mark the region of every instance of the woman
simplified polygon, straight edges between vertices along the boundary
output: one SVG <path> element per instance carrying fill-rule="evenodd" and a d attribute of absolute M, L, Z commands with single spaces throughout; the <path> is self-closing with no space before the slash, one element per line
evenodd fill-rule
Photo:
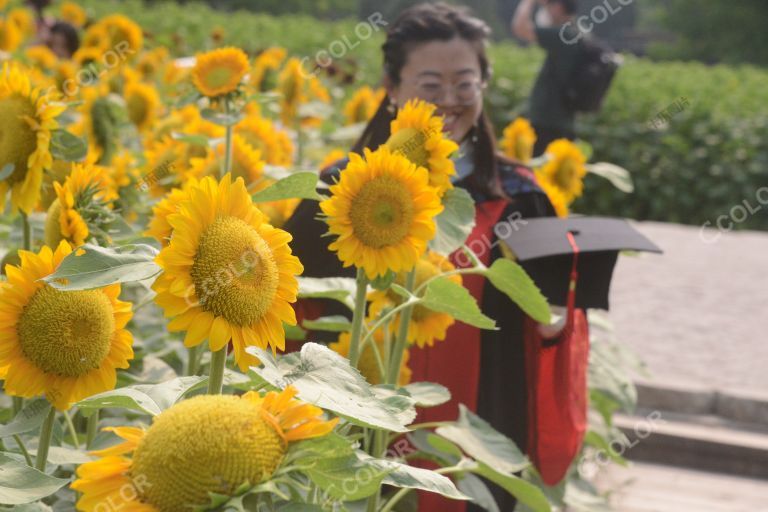
<path fill-rule="evenodd" d="M 484 207 L 491 204 L 501 204 L 487 228 L 502 220 L 554 215 L 553 209 L 546 196 L 536 184 L 529 170 L 501 156 L 496 150 L 493 128 L 483 108 L 483 92 L 492 71 L 484 48 L 490 31 L 485 23 L 457 7 L 439 3 L 417 5 L 403 12 L 390 27 L 384 45 L 384 84 L 387 95 L 352 151 L 362 153 L 363 148 L 376 148 L 387 140 L 397 108 L 416 97 L 438 105 L 437 113 L 444 116 L 444 129 L 460 147 L 454 184 L 469 191 L 476 202 L 478 215 L 488 215 Z M 526 412 L 524 354 L 522 343 L 524 314 L 502 293 L 470 277 L 464 282 L 481 303 L 483 312 L 496 320 L 500 330 L 482 331 L 457 322 L 451 327 L 445 340 L 428 349 L 411 351 L 411 367 L 414 372 L 413 380 L 438 382 L 450 388 L 453 398 L 450 403 L 422 412 L 419 421 L 452 420 L 458 418 L 458 403 L 464 403 L 526 450 Z M 329 238 L 321 236 L 328 230 L 326 224 L 317 218 L 319 211 L 316 202 L 304 201 L 284 228 L 294 235 L 292 249 L 305 265 L 304 275 L 312 277 L 353 276 L 353 269 L 343 269 L 335 254 L 328 250 Z M 419 511 L 443 511 L 464 510 L 464 504 L 425 494 L 421 496 Z M 501 489 L 494 489 L 501 510 L 513 510 L 515 501 Z M 330 184 L 347 163 L 343 160 L 323 171 L 322 179 Z M 491 261 L 502 256 L 499 244 L 493 242 L 479 251 Z M 326 304 L 322 314 L 344 314 L 332 304 Z M 313 318 L 319 311 L 309 312 L 306 308 L 298 313 Z M 489 228 L 488 236 L 495 240 Z"/>

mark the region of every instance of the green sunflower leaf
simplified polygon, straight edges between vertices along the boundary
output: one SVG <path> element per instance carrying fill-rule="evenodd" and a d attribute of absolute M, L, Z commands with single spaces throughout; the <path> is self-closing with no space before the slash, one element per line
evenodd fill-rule
<path fill-rule="evenodd" d="M 82 161 L 85 157 L 87 153 L 87 144 L 85 140 L 70 133 L 65 130 L 53 130 L 50 143 L 50 150 L 54 159 L 66 161 Z"/>
<path fill-rule="evenodd" d="M 319 201 L 323 199 L 316 191 L 318 181 L 319 177 L 317 173 L 301 171 L 291 174 L 284 178 L 279 180 L 267 188 L 254 194 L 252 198 L 255 203 L 274 201 L 297 198 Z"/>
<path fill-rule="evenodd" d="M 12 163 L 6 163 L 0 170 L 0 180 L 3 180 L 7 178 L 13 173 L 15 169 L 15 165 Z"/>
<path fill-rule="evenodd" d="M 131 387 L 125 387 L 98 394 L 77 402 L 75 405 L 89 415 L 91 410 L 97 410 L 105 408 L 119 408 L 137 411 L 144 414 L 148 414 L 154 416 L 159 415 L 162 411 L 159 405 L 147 394 Z"/>
<path fill-rule="evenodd" d="M 54 493 L 69 483 L 69 479 L 55 478 L 15 460 L 4 453 L 0 453 L 0 503 L 8 505 L 18 505 L 30 503 L 46 497 Z"/>
<path fill-rule="evenodd" d="M 308 330 L 332 332 L 344 332 L 351 331 L 351 323 L 348 318 L 340 315 L 332 316 L 322 317 L 315 320 L 304 320 L 302 323 L 303 328 Z"/>
<path fill-rule="evenodd" d="M 435 238 L 429 244 L 430 249 L 446 256 L 463 246 L 475 225 L 475 202 L 466 190 L 459 188 L 454 188 L 447 191 L 442 199 L 444 210 L 436 217 L 437 231 Z"/>
<path fill-rule="evenodd" d="M 422 299 L 420 305 L 437 312 L 445 313 L 464 323 L 484 329 L 496 329 L 495 321 L 483 314 L 469 291 L 461 285 L 444 278 L 439 278 L 429 283 Z"/>
<path fill-rule="evenodd" d="M 483 275 L 498 289 L 505 294 L 514 302 L 529 316 L 540 323 L 549 324 L 551 320 L 551 312 L 547 301 L 531 278 L 520 265 L 506 258 L 497 258 L 491 267 L 483 271 Z"/>
<path fill-rule="evenodd" d="M 29 401 L 16 415 L 8 424 L 0 426 L 0 438 L 9 437 L 15 435 L 33 431 L 39 429 L 50 410 L 50 405 L 48 401 L 41 398 Z"/>
<path fill-rule="evenodd" d="M 68 255 L 61 263 L 55 272 L 42 279 L 52 287 L 62 290 L 83 290 L 97 288 L 117 283 L 133 282 L 149 279 L 159 274 L 161 270 L 154 260 L 158 253 L 157 249 L 149 245 L 143 244 L 132 244 L 114 248 L 105 248 L 90 244 L 85 245 Z"/>
<path fill-rule="evenodd" d="M 294 386 L 298 391 L 299 398 L 336 414 L 357 425 L 397 432 L 408 432 L 406 425 L 413 419 L 413 401 L 407 406 L 402 399 L 393 399 L 390 393 L 384 393 L 373 388 L 358 371 L 350 366 L 349 360 L 322 345 L 310 342 L 303 345 L 300 352 L 289 353 L 275 360 L 271 352 L 255 347 L 249 347 L 247 351 L 257 357 L 263 365 L 259 367 L 250 367 L 252 371 L 277 388 L 284 389 L 289 385 Z"/>
<path fill-rule="evenodd" d="M 347 306 L 350 310 L 354 310 L 354 302 L 352 298 L 355 294 L 356 288 L 356 280 L 352 278 L 335 277 L 331 278 L 320 278 L 298 277 L 299 287 L 299 298 L 310 298 L 317 299 L 319 298 L 335 300 Z"/>

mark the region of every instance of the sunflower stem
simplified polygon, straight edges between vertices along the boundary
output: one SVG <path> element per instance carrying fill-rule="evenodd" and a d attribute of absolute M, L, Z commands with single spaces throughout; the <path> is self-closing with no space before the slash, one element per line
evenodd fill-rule
<path fill-rule="evenodd" d="M 14 417 L 22 410 L 23 406 L 23 398 L 21 397 L 13 396 L 12 401 L 13 413 Z"/>
<path fill-rule="evenodd" d="M 351 366 L 356 368 L 360 357 L 360 346 L 363 322 L 365 316 L 367 288 L 368 284 L 368 279 L 363 268 L 357 268 L 355 308 L 353 314 L 353 320 L 351 334 L 349 358 Z"/>
<path fill-rule="evenodd" d="M 199 344 L 188 348 L 188 361 L 186 375 L 189 376 L 193 376 L 197 374 L 198 368 L 199 354 L 201 345 Z"/>
<path fill-rule="evenodd" d="M 77 431 L 73 423 L 68 411 L 64 411 L 63 414 L 65 421 L 72 440 L 73 445 L 76 449 L 79 448 L 79 441 Z"/>
<path fill-rule="evenodd" d="M 381 458 L 384 454 L 385 447 L 384 445 L 386 433 L 385 431 L 376 430 L 374 433 L 373 446 L 371 455 L 376 458 Z M 380 489 L 369 497 L 367 505 L 367 512 L 376 512 L 379 506 L 380 494 Z"/>
<path fill-rule="evenodd" d="M 86 436 L 86 448 L 89 449 L 92 447 L 94 438 L 95 438 L 97 431 L 99 419 L 99 410 L 95 410 L 87 419 Z"/>
<path fill-rule="evenodd" d="M 408 329 L 413 310 L 413 304 L 409 307 L 406 307 L 401 313 L 399 328 L 391 356 L 386 383 L 389 384 L 396 384 L 398 379 L 403 358 L 407 343 L 407 339 Z M 416 277 L 416 271 L 414 267 L 406 276 L 405 288 L 412 293 L 415 283 Z"/>
<path fill-rule="evenodd" d="M 232 152 L 233 125 L 227 123 L 225 135 L 225 154 L 224 165 L 221 171 L 221 176 L 222 178 L 231 170 Z M 230 112 L 230 108 L 229 99 L 224 99 L 224 109 L 227 116 Z"/>
<path fill-rule="evenodd" d="M 26 213 L 22 211 L 21 213 L 23 233 L 23 249 L 27 251 L 31 250 L 31 226 L 28 217 Z"/>
<path fill-rule="evenodd" d="M 211 358 L 209 379 L 208 388 L 208 394 L 222 394 L 224 372 L 226 367 L 227 353 L 227 346 L 225 346 L 221 349 L 211 353 Z"/>
<path fill-rule="evenodd" d="M 53 431 L 53 427 L 55 419 L 56 409 L 51 407 L 48 414 L 41 427 L 35 467 L 41 472 L 45 471 L 46 464 Z"/>
<path fill-rule="evenodd" d="M 24 457 L 28 466 L 32 467 L 34 464 L 31 457 L 22 440 L 18 434 L 14 434 L 13 437 Z"/>

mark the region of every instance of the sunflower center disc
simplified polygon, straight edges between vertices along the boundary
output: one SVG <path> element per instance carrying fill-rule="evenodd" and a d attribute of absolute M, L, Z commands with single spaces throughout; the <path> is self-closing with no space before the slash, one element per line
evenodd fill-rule
<path fill-rule="evenodd" d="M 141 125 L 146 119 L 149 113 L 147 99 L 140 94 L 135 94 L 130 97 L 127 102 L 127 108 L 131 122 L 137 125 Z"/>
<path fill-rule="evenodd" d="M 355 235 L 368 247 L 380 248 L 399 243 L 409 232 L 414 216 L 414 209 L 413 200 L 404 185 L 397 180 L 389 176 L 379 176 L 364 185 L 357 195 L 352 201 L 350 213 L 350 218 Z"/>
<path fill-rule="evenodd" d="M 562 164 L 555 176 L 555 180 L 560 189 L 568 190 L 572 188 L 575 179 L 576 169 L 576 165 L 570 159 L 566 159 Z"/>
<path fill-rule="evenodd" d="M 234 217 L 219 217 L 201 235 L 199 246 L 191 271 L 191 275 L 197 295 L 204 310 L 223 317 L 232 324 L 240 326 L 255 324 L 267 312 L 277 291 L 279 280 L 278 269 L 270 247 L 254 228 L 242 220 Z"/>
<path fill-rule="evenodd" d="M 217 67 L 207 71 L 204 77 L 205 82 L 207 86 L 213 89 L 229 85 L 234 79 L 233 73 L 231 69 L 224 67 Z"/>
<path fill-rule="evenodd" d="M 174 512 L 193 509 L 189 505 L 205 505 L 209 500 L 208 493 L 212 492 L 230 495 L 246 481 L 254 485 L 271 476 L 283 457 L 285 450 L 282 438 L 261 416 L 259 408 L 245 400 L 232 396 L 197 396 L 181 402 L 157 416 L 134 452 L 130 476 L 137 491 L 143 501 L 152 505 L 162 512 Z"/>
<path fill-rule="evenodd" d="M 12 184 L 22 181 L 26 175 L 28 158 L 36 150 L 37 144 L 36 133 L 23 118 L 27 117 L 35 119 L 36 110 L 33 104 L 19 95 L 15 94 L 5 99 L 0 100 L 0 117 L 3 121 L 0 125 L 0 162 L 14 164 L 15 168 L 8 180 Z"/>
<path fill-rule="evenodd" d="M 425 143 L 427 139 L 425 133 L 414 128 L 404 128 L 391 136 L 386 144 L 392 151 L 400 153 L 417 166 L 428 168 L 429 153 L 425 147 Z"/>
<path fill-rule="evenodd" d="M 99 290 L 63 292 L 46 285 L 34 294 L 24 309 L 17 327 L 21 348 L 26 357 L 45 372 L 67 377 L 78 377 L 98 368 L 109 352 L 112 334 L 116 331 L 112 307 L 109 298 Z"/>

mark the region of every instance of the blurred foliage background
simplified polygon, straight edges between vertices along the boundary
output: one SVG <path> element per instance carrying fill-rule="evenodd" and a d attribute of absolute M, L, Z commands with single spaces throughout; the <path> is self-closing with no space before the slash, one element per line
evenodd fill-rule
<path fill-rule="evenodd" d="M 734 0 L 728 3 L 685 0 L 644 0 L 639 25 L 661 30 L 664 24 L 678 24 L 674 42 L 647 44 L 648 56 L 639 57 L 628 55 L 599 114 L 580 117 L 577 134 L 595 148 L 591 161 L 608 161 L 631 170 L 636 187 L 634 195 L 621 195 L 609 184 L 596 177 L 586 180 L 584 196 L 573 205 L 579 213 L 612 215 L 699 225 L 727 214 L 735 206 L 747 201 L 752 207 L 760 206 L 756 198 L 757 190 L 768 185 L 768 71 L 746 63 L 763 59 L 768 46 L 759 42 L 768 32 L 748 29 L 768 18 L 768 3 L 763 0 Z M 367 40 L 357 41 L 354 30 L 359 17 L 379 10 L 389 22 L 408 0 L 381 3 L 373 0 L 209 0 L 218 8 L 215 12 L 201 2 L 180 3 L 160 0 L 150 1 L 83 0 L 82 4 L 95 16 L 122 11 L 146 27 L 148 39 L 167 46 L 180 56 L 213 46 L 210 34 L 214 28 L 224 29 L 223 44 L 237 45 L 252 53 L 273 45 L 285 46 L 290 52 L 313 60 L 318 51 L 345 37 L 355 46 L 333 64 L 354 72 L 353 78 L 337 85 L 345 92 L 337 95 L 340 104 L 352 89 L 364 84 L 377 84 L 380 77 L 382 31 Z M 499 133 L 512 118 L 526 113 L 526 101 L 544 55 L 537 48 L 524 48 L 509 39 L 493 43 L 494 78 L 486 99 Z M 734 227 L 768 230 L 768 207 Z M 502 8 L 511 9 L 516 2 L 483 1 L 471 2 L 481 15 Z M 657 123 L 659 113 L 685 100 L 683 111 L 672 114 L 667 122 Z M 242 11 L 235 15 L 226 10 L 240 6 L 289 15 L 273 16 L 268 14 Z M 703 57 L 708 62 L 682 60 Z M 661 62 L 658 57 L 680 59 Z M 727 63 L 713 65 L 716 59 Z"/>

